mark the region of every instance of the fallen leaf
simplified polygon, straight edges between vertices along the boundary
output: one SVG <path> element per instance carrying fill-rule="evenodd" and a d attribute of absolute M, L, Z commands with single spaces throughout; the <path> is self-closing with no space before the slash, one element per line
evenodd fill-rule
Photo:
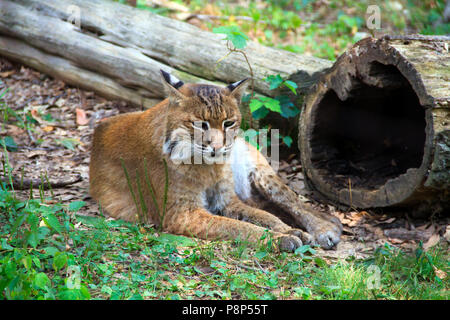
<path fill-rule="evenodd" d="M 155 0 L 150 0 L 152 1 L 147 0 L 147 4 L 148 3 L 153 6 L 154 5 L 155 5 L 166 8 L 171 10 L 185 12 L 185 13 L 189 13 L 189 8 L 184 5 L 173 1 Z"/>
<path fill-rule="evenodd" d="M 40 120 L 39 113 L 37 109 L 38 108 L 34 108 L 30 110 L 30 113 L 32 117 L 39 121 Z"/>
<path fill-rule="evenodd" d="M 429 225 L 433 225 L 431 223 L 427 223 L 422 225 L 417 227 L 416 226 L 416 230 L 424 231 L 429 227 L 431 226 Z"/>
<path fill-rule="evenodd" d="M 12 71 L 0 72 L 0 77 L 2 78 L 6 78 L 10 76 L 15 73 L 15 70 L 10 70 Z"/>
<path fill-rule="evenodd" d="M 8 125 L 8 124 L 4 127 L 6 127 L 6 134 L 12 136 L 18 136 L 24 133 L 25 131 L 25 130 L 14 125 Z"/>
<path fill-rule="evenodd" d="M 42 128 L 43 131 L 48 133 L 49 132 L 53 131 L 54 129 L 54 127 L 52 126 L 44 126 L 46 127 Z"/>
<path fill-rule="evenodd" d="M 343 219 L 342 223 L 346 224 L 350 227 L 353 227 L 359 224 L 363 221 L 364 216 L 368 215 L 369 214 L 365 211 L 360 211 L 362 212 L 350 212 L 346 214 L 344 219 Z"/>
<path fill-rule="evenodd" d="M 47 152 L 43 150 L 35 150 L 33 151 L 27 152 L 25 153 L 26 157 L 30 159 L 36 157 L 36 156 L 45 155 L 47 154 Z"/>
<path fill-rule="evenodd" d="M 447 277 L 447 273 L 445 271 L 441 270 L 434 266 L 433 267 L 434 271 L 436 276 L 440 279 L 443 280 Z"/>
<path fill-rule="evenodd" d="M 390 218 L 386 220 L 382 221 L 378 221 L 379 224 L 389 224 L 395 221 L 397 219 L 394 217 L 392 218 Z"/>
<path fill-rule="evenodd" d="M 41 220 L 39 224 L 39 227 L 48 227 L 47 223 L 43 220 Z"/>
<path fill-rule="evenodd" d="M 76 109 L 76 123 L 79 125 L 85 125 L 89 123 L 89 119 L 87 117 L 86 113 L 83 109 L 77 108 Z"/>
<path fill-rule="evenodd" d="M 406 240 L 397 239 L 395 238 L 388 238 L 388 241 L 393 244 L 403 244 Z"/>
<path fill-rule="evenodd" d="M 64 106 L 66 104 L 66 100 L 62 98 L 60 98 L 54 103 L 57 107 L 61 107 Z"/>
<path fill-rule="evenodd" d="M 189 18 L 190 16 L 191 18 L 191 13 L 183 12 L 179 12 L 181 13 L 178 13 L 174 16 L 178 19 L 176 20 L 181 20 L 183 21 Z"/>
<path fill-rule="evenodd" d="M 444 238 L 449 242 L 450 242 L 450 225 L 448 225 L 447 227 L 446 225 L 446 230 L 444 234 Z"/>
<path fill-rule="evenodd" d="M 425 250 L 427 250 L 439 243 L 440 237 L 438 233 L 434 233 L 423 246 Z"/>

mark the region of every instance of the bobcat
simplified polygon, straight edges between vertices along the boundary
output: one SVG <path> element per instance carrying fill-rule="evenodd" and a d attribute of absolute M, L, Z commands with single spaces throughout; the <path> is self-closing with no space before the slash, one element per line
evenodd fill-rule
<path fill-rule="evenodd" d="M 169 97 L 148 111 L 131 113 L 115 116 L 100 122 L 94 132 L 90 169 L 90 193 L 110 216 L 130 221 L 137 221 L 137 209 L 131 191 L 137 196 L 139 191 L 146 204 L 145 218 L 147 222 L 159 225 L 167 232 L 207 239 L 246 239 L 252 242 L 260 241 L 268 228 L 272 235 L 281 250 L 293 251 L 304 243 L 311 244 L 316 243 L 327 249 L 334 247 L 340 240 L 342 226 L 336 218 L 315 212 L 300 202 L 297 195 L 284 184 L 259 152 L 237 135 L 241 120 L 239 109 L 241 98 L 248 84 L 248 79 L 233 83 L 224 88 L 212 85 L 194 84 L 185 84 L 171 75 L 161 70 L 161 80 Z M 164 195 L 165 183 L 165 169 L 163 159 L 167 162 L 168 184 L 166 214 L 163 220 L 157 213 Z M 149 179 L 155 193 L 143 186 L 148 185 Z M 283 220 L 302 229 L 289 226 Z M 263 209 L 270 209 L 276 216 Z M 197 165 L 195 159 L 202 161 Z"/>

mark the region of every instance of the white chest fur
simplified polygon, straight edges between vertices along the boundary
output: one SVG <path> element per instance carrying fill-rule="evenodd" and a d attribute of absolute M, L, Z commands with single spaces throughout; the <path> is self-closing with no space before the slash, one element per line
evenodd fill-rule
<path fill-rule="evenodd" d="M 230 158 L 233 177 L 234 183 L 234 188 L 236 193 L 240 199 L 245 200 L 251 197 L 251 187 L 249 179 L 249 174 L 255 169 L 255 165 L 251 156 L 249 150 L 245 141 L 241 138 L 237 138 L 234 144 Z"/>

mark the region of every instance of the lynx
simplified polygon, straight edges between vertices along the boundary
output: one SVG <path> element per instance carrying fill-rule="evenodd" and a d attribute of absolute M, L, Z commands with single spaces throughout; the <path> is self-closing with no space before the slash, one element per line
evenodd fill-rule
<path fill-rule="evenodd" d="M 224 88 L 212 85 L 196 84 L 185 84 L 173 76 L 161 70 L 161 79 L 168 98 L 146 111 L 119 115 L 101 121 L 94 131 L 90 168 L 90 192 L 93 198 L 98 201 L 107 214 L 115 218 L 133 221 L 138 219 L 136 202 L 132 195 L 140 192 L 146 204 L 145 221 L 162 227 L 166 232 L 206 239 L 234 239 L 238 238 L 256 243 L 263 238 L 272 238 L 280 250 L 293 251 L 303 244 L 318 244 L 327 249 L 334 247 L 340 240 L 342 226 L 336 218 L 319 213 L 306 206 L 291 189 L 284 184 L 258 150 L 237 135 L 241 122 L 239 104 L 249 81 L 245 79 L 231 84 Z M 163 219 L 159 213 L 165 187 L 166 167 L 168 175 L 168 191 L 166 199 L 166 213 Z M 143 188 L 148 183 L 147 176 L 153 188 Z M 266 232 L 270 232 L 272 237 L 267 237 Z"/>

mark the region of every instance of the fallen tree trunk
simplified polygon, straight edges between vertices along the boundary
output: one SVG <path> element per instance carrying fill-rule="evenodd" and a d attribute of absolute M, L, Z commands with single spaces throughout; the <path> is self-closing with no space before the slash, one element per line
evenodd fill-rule
<path fill-rule="evenodd" d="M 19 62 L 45 73 L 62 80 L 67 83 L 88 90 L 95 90 L 103 96 L 113 100 L 125 100 L 137 106 L 141 106 L 148 108 L 153 106 L 162 100 L 158 99 L 147 98 L 135 90 L 124 87 L 116 81 L 107 77 L 78 67 L 66 59 L 46 53 L 35 48 L 22 41 L 0 35 L 0 55 Z"/>
<path fill-rule="evenodd" d="M 175 73 L 173 68 L 148 57 L 134 48 L 119 46 L 99 39 L 91 33 L 80 32 L 75 26 L 51 15 L 41 14 L 41 11 L 22 6 L 5 0 L 2 4 L 2 15 L 0 19 L 0 32 L 10 37 L 16 38 L 26 42 L 43 52 L 66 59 L 68 63 L 72 63 L 80 68 L 111 78 L 122 86 L 132 89 L 142 96 L 152 98 L 161 98 L 163 91 L 159 76 L 159 70 L 163 69 Z"/>
<path fill-rule="evenodd" d="M 221 35 L 203 31 L 189 24 L 159 16 L 146 11 L 104 0 L 85 1 L 77 0 L 18 0 L 14 1 L 2 0 L 0 7 L 0 33 L 10 38 L 15 38 L 26 43 L 45 54 L 60 57 L 80 70 L 97 74 L 113 81 L 118 85 L 133 91 L 144 98 L 157 99 L 163 97 L 163 89 L 160 83 L 159 70 L 163 69 L 172 73 L 183 81 L 221 84 L 233 82 L 249 76 L 249 70 L 246 60 L 242 55 L 236 54 L 229 58 L 218 61 L 226 56 L 228 52 Z M 307 89 L 315 82 L 321 72 L 332 66 L 329 61 L 262 46 L 256 43 L 249 43 L 245 51 L 253 70 L 255 83 L 255 92 L 273 97 L 278 93 L 269 89 L 269 84 L 262 80 L 268 75 L 278 74 L 297 83 L 300 89 Z M 15 59 L 25 63 L 31 59 L 20 59 L 21 53 Z M 43 72 L 45 61 L 41 61 L 35 65 L 40 65 Z M 71 22 L 79 22 L 79 28 Z M 66 72 L 78 72 L 74 68 Z M 95 91 L 100 91 L 98 87 L 91 87 Z M 2 46 L 1 51 L 6 53 L 6 48 Z M 9 49 L 9 57 L 14 57 Z M 79 82 L 87 87 L 87 83 Z"/>
<path fill-rule="evenodd" d="M 332 68 L 313 88 L 306 98 L 300 121 L 299 145 L 304 173 L 310 185 L 331 200 L 358 208 L 379 207 L 416 204 L 421 202 L 448 205 L 450 201 L 450 68 L 449 37 L 404 36 L 404 37 L 376 39 L 368 38 L 360 41 L 338 59 Z"/>

